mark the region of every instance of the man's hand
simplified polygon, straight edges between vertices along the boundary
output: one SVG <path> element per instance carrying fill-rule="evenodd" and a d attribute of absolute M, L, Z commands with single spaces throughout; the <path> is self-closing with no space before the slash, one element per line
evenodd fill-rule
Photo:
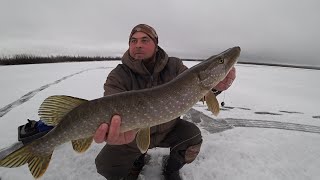
<path fill-rule="evenodd" d="M 233 82 L 236 77 L 236 70 L 234 66 L 229 72 L 225 78 L 225 79 L 218 83 L 214 88 L 214 89 L 218 91 L 222 91 L 226 90 L 231 86 Z"/>
<path fill-rule="evenodd" d="M 118 115 L 114 115 L 111 120 L 111 124 L 109 125 L 105 123 L 101 124 L 97 130 L 96 131 L 94 136 L 94 140 L 96 143 L 100 143 L 107 142 L 107 144 L 114 145 L 118 145 L 127 144 L 131 142 L 135 139 L 136 133 L 136 131 L 132 130 L 127 132 L 121 133 L 120 131 L 121 117 Z"/>

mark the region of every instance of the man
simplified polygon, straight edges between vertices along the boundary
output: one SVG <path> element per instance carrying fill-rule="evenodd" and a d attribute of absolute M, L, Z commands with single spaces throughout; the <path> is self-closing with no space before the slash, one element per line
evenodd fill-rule
<path fill-rule="evenodd" d="M 149 88 L 163 84 L 170 81 L 187 69 L 180 59 L 172 57 L 168 57 L 167 53 L 158 45 L 158 37 L 156 32 L 152 27 L 145 24 L 139 24 L 132 29 L 129 38 L 129 48 L 122 58 L 122 64 L 119 64 L 115 69 L 110 72 L 104 85 L 104 96 L 127 91 Z M 111 124 L 102 124 L 97 130 L 94 137 L 95 143 L 107 143 L 96 158 L 96 165 L 98 173 L 110 180 L 120 180 L 137 179 L 138 176 L 144 165 L 144 160 L 145 154 L 141 154 L 134 140 L 136 133 L 135 131 L 120 133 L 121 116 L 115 114 L 111 120 Z M 157 126 L 151 127 L 151 137 L 150 148 L 157 147 L 170 147 L 170 154 L 164 163 L 163 174 L 166 180 L 180 180 L 179 171 L 186 163 L 191 163 L 199 153 L 202 141 L 200 129 L 194 124 L 179 118 L 179 117 L 171 121 Z M 233 68 L 225 79 L 216 86 L 215 90 L 222 91 L 228 89 L 235 78 L 235 69 Z"/>

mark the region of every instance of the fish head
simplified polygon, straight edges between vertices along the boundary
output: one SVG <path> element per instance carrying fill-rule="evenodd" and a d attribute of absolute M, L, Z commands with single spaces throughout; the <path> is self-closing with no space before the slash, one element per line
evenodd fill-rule
<path fill-rule="evenodd" d="M 199 78 L 201 83 L 203 87 L 207 89 L 211 89 L 214 87 L 221 81 L 226 77 L 229 72 L 237 62 L 237 58 L 239 57 L 241 51 L 240 47 L 236 46 L 236 47 L 231 48 L 219 54 L 213 56 L 207 59 L 202 65 L 202 69 L 199 73 Z"/>

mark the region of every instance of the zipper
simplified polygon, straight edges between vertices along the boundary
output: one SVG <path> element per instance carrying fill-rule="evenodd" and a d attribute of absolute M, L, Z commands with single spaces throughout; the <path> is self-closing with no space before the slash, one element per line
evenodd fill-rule
<path fill-rule="evenodd" d="M 153 79 L 154 81 L 153 75 L 150 75 L 150 81 L 151 87 L 155 86 L 153 84 Z"/>

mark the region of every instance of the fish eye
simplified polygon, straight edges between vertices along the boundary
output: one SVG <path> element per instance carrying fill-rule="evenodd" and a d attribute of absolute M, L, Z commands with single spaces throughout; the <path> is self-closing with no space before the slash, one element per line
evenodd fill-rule
<path fill-rule="evenodd" d="M 224 63 L 224 58 L 222 57 L 220 57 L 218 61 L 221 65 L 222 64 Z"/>

